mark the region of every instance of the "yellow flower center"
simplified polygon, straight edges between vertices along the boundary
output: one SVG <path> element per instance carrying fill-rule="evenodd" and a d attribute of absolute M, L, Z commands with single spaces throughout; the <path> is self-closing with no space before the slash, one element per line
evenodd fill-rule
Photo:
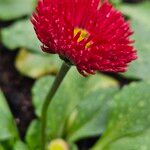
<path fill-rule="evenodd" d="M 52 141 L 51 142 L 49 146 L 48 145 L 48 150 L 69 150 L 68 144 L 63 140 L 61 139 L 57 139 Z"/>
<path fill-rule="evenodd" d="M 79 28 L 75 28 L 74 31 L 74 37 L 79 33 L 77 32 L 81 32 L 80 36 L 77 41 L 78 42 L 80 42 L 86 38 L 90 37 L 89 36 L 89 34 L 87 30 Z M 86 43 L 85 48 L 89 48 L 91 44 L 91 42 L 87 42 L 89 43 Z"/>

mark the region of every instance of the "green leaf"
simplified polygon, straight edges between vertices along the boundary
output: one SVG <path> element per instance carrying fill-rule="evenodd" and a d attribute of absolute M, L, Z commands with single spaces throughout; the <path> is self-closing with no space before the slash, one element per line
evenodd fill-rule
<path fill-rule="evenodd" d="M 46 54 L 42 53 L 43 54 L 37 54 L 30 52 L 25 49 L 21 49 L 17 56 L 15 63 L 15 65 L 18 71 L 22 74 L 29 77 L 34 78 L 38 78 L 44 75 L 49 74 L 56 74 L 58 72 L 61 62 L 57 55 Z"/>
<path fill-rule="evenodd" d="M 18 138 L 18 133 L 15 122 L 9 108 L 5 98 L 2 92 L 1 91 L 0 89 L 0 141 L 12 140 L 12 141 Z"/>
<path fill-rule="evenodd" d="M 112 142 L 120 138 L 126 137 L 127 136 L 131 136 L 131 137 L 142 133 L 149 128 L 150 124 L 150 111 L 149 107 L 150 103 L 150 82 L 144 83 L 146 82 L 142 82 L 140 83 L 133 83 L 130 85 L 125 87 L 120 93 L 116 94 L 114 98 L 113 99 L 111 116 L 106 130 L 102 138 L 92 150 L 103 150 L 108 145 Z"/>
<path fill-rule="evenodd" d="M 150 146 L 150 129 L 147 130 L 143 133 L 136 136 L 126 137 L 119 139 L 115 141 L 106 148 L 108 150 L 121 150 L 119 149 L 124 150 L 149 150 Z"/>
<path fill-rule="evenodd" d="M 0 0 L 0 20 L 10 20 L 18 18 L 26 15 L 30 15 L 32 12 L 35 6 L 35 2 L 37 1 L 34 0 Z"/>
<path fill-rule="evenodd" d="M 27 131 L 26 138 L 25 136 L 26 142 L 27 143 L 30 150 L 40 150 L 40 121 L 36 120 L 34 120 L 30 125 Z M 71 150 L 78 150 L 77 146 L 73 143 L 68 143 Z M 48 146 L 50 142 L 50 141 L 49 139 L 48 143 L 49 141 Z M 56 140 L 58 139 L 53 139 Z"/>
<path fill-rule="evenodd" d="M 23 20 L 16 22 L 12 25 L 2 30 L 2 41 L 3 43 L 8 49 L 13 50 L 17 48 L 25 48 L 30 50 L 34 52 L 41 53 L 40 47 L 40 43 L 36 37 L 34 30 L 30 21 L 31 20 L 26 19 L 24 20 Z"/>
<path fill-rule="evenodd" d="M 39 150 L 40 148 L 40 122 L 37 120 L 33 120 L 35 121 L 32 121 L 27 131 L 25 139 L 28 146 L 30 150 Z"/>
<path fill-rule="evenodd" d="M 118 8 L 118 6 L 119 8 L 122 2 L 122 0 L 110 0 L 110 1 L 113 5 L 113 6 Z"/>
<path fill-rule="evenodd" d="M 102 133 L 105 130 L 106 124 L 108 120 L 109 105 L 111 98 L 111 97 L 115 92 L 116 94 L 117 89 L 114 84 L 114 88 L 110 87 L 112 86 L 109 87 L 98 89 L 90 94 L 82 101 L 77 105 L 71 114 L 69 118 L 70 119 L 69 123 L 68 132 L 67 130 L 68 135 L 68 139 L 71 141 L 76 141 L 82 138 L 87 137 L 98 135 Z M 110 82 L 112 81 L 108 79 L 106 82 Z"/>
<path fill-rule="evenodd" d="M 76 144 L 72 144 L 72 143 L 68 146 L 70 146 L 70 150 L 78 150 L 78 148 Z"/>
<path fill-rule="evenodd" d="M 150 21 L 149 17 L 150 11 L 150 2 L 147 2 L 145 3 L 134 5 L 123 5 L 122 9 L 121 9 L 124 13 L 124 14 L 128 15 L 131 19 L 132 26 L 134 33 L 133 39 L 135 40 L 135 45 L 138 52 L 138 59 L 132 63 L 131 64 L 130 68 L 129 66 L 129 70 L 127 73 L 123 74 L 128 77 L 142 79 L 150 79 L 149 73 L 150 75 L 150 69 L 147 68 L 150 68 L 150 58 L 149 60 L 150 52 L 150 30 Z"/>
<path fill-rule="evenodd" d="M 3 146 L 0 144 L 0 150 L 5 150 Z"/>
<path fill-rule="evenodd" d="M 70 117 L 74 111 L 74 109 L 81 101 L 85 101 L 88 96 L 96 91 L 102 94 L 99 97 L 99 102 L 100 104 L 102 100 L 108 93 L 106 91 L 111 88 L 115 90 L 116 90 L 118 84 L 112 79 L 108 77 L 98 74 L 97 75 L 86 78 L 81 77 L 78 72 L 74 69 L 72 68 L 69 72 L 68 74 L 61 85 L 57 93 L 53 99 L 49 108 L 48 113 L 48 129 L 49 129 L 48 133 L 49 133 L 51 138 L 57 138 L 61 137 L 65 134 L 67 134 L 67 126 L 72 128 L 72 123 L 70 126 Z M 43 78 L 42 78 L 35 83 L 32 93 L 33 93 L 33 102 L 36 112 L 36 113 L 39 117 L 41 115 L 41 111 L 42 105 L 47 93 L 49 90 L 54 80 L 54 77 L 48 76 Z M 93 99 L 91 97 L 91 103 L 93 103 L 95 99 L 94 100 L 95 96 Z M 101 132 L 100 127 L 99 128 L 99 132 Z M 97 105 L 95 109 L 96 111 L 97 109 Z M 104 95 L 104 90 L 106 90 Z M 90 135 L 94 133 L 90 133 L 89 135 Z M 80 137 L 81 139 L 81 134 Z M 77 140 L 77 135 L 76 138 Z"/>
<path fill-rule="evenodd" d="M 17 141 L 14 147 L 14 150 L 28 150 L 28 148 L 26 144 L 21 141 Z"/>

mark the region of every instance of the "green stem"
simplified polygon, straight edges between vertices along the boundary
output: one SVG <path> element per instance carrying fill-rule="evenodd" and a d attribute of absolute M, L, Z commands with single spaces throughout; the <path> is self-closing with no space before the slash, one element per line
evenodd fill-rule
<path fill-rule="evenodd" d="M 107 146 L 112 142 L 118 138 L 113 134 L 115 132 L 110 132 L 110 130 L 106 130 L 108 131 L 106 132 L 105 133 L 100 139 L 99 141 L 98 139 L 98 141 L 93 147 L 91 150 L 104 150 L 106 147 Z"/>
<path fill-rule="evenodd" d="M 96 143 L 96 145 L 90 150 L 104 150 L 105 149 L 105 145 L 106 146 L 109 144 L 110 140 L 109 138 L 104 139 L 106 138 L 101 138 L 103 139 L 99 139 L 101 140 Z"/>
<path fill-rule="evenodd" d="M 62 65 L 62 66 L 57 76 L 56 77 L 51 89 L 46 97 L 46 98 L 43 105 L 42 110 L 41 125 L 41 150 L 45 150 L 46 144 L 46 133 L 45 133 L 47 121 L 47 111 L 50 103 L 56 92 L 64 78 L 68 71 L 69 71 L 70 67 L 69 65 L 64 62 Z"/>

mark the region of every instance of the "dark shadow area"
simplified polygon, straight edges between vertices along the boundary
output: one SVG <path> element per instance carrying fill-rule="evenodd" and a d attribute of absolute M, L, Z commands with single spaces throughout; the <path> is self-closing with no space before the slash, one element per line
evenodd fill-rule
<path fill-rule="evenodd" d="M 17 51 L 12 51 L 14 52 L 9 51 L 5 48 L 1 46 L 0 47 L 0 87 L 4 93 L 8 102 L 9 105 L 16 120 L 20 133 L 21 137 L 23 138 L 25 134 L 27 128 L 32 119 L 35 118 L 31 101 L 31 88 L 34 82 L 34 80 L 24 77 L 19 73 L 16 70 L 14 66 L 14 62 Z"/>

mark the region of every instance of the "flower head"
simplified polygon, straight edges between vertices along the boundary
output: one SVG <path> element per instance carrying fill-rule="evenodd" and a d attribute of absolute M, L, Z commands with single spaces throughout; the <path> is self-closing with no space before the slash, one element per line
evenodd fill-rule
<path fill-rule="evenodd" d="M 106 0 L 102 4 L 102 0 L 43 0 L 39 0 L 36 11 L 31 19 L 38 37 L 43 44 L 42 48 L 45 52 L 57 54 L 64 60 L 76 66 L 79 72 L 84 75 L 91 74 L 95 73 L 96 71 L 115 72 L 123 72 L 127 70 L 128 63 L 137 58 L 135 48 L 132 46 L 133 42 L 130 37 L 133 33 L 131 30 L 128 22 L 126 22 L 122 14 L 118 11 Z"/>

